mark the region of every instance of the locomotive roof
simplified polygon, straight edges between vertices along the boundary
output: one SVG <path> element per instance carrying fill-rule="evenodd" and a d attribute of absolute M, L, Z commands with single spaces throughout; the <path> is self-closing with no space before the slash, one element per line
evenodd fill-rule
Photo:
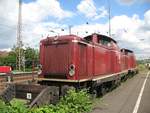
<path fill-rule="evenodd" d="M 69 40 L 76 39 L 80 40 L 82 38 L 76 35 L 74 35 L 70 34 L 72 35 L 67 35 L 53 36 L 46 36 L 48 37 L 40 41 L 44 41 L 53 40 L 55 38 L 57 38 L 57 40 L 63 40 L 61 39 L 65 40 Z"/>
<path fill-rule="evenodd" d="M 98 35 L 97 36 L 105 38 L 110 40 L 116 43 L 118 42 L 116 41 L 110 37 L 108 36 L 96 33 L 92 33 L 94 34 L 89 35 L 83 38 L 87 38 L 90 37 L 94 35 Z"/>
<path fill-rule="evenodd" d="M 133 53 L 133 51 L 125 48 L 122 48 L 121 51 L 123 51 Z"/>

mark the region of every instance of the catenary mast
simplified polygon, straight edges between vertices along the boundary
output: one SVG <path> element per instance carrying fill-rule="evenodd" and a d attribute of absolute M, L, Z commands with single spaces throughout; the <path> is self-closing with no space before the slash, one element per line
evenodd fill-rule
<path fill-rule="evenodd" d="M 17 45 L 16 60 L 16 66 L 19 71 L 21 71 L 22 67 L 26 67 L 23 65 L 25 64 L 24 61 L 24 53 L 23 49 L 22 34 L 22 0 L 19 0 L 18 16 L 17 33 Z"/>

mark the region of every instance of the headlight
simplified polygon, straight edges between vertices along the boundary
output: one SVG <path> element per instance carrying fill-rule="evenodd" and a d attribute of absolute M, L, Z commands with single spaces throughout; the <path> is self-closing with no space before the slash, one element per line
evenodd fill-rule
<path fill-rule="evenodd" d="M 41 71 L 42 69 L 42 65 L 40 64 L 39 63 L 38 67 Z"/>
<path fill-rule="evenodd" d="M 38 73 L 39 76 L 42 72 L 42 70 L 39 70 Z"/>
<path fill-rule="evenodd" d="M 69 75 L 72 76 L 75 74 L 75 65 L 73 64 L 71 64 L 69 68 Z"/>
<path fill-rule="evenodd" d="M 38 75 L 40 75 L 42 72 L 42 65 L 41 64 L 37 67 L 39 67 Z"/>

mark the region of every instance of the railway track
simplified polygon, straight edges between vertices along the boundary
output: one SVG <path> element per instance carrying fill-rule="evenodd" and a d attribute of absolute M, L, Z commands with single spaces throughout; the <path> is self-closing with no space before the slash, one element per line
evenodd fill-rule
<path fill-rule="evenodd" d="M 15 83 L 25 83 L 33 81 L 37 78 L 37 73 L 16 73 L 14 74 L 9 75 L 5 74 L 4 74 L 0 76 L 0 92 L 1 92 L 6 88 L 8 84 Z"/>

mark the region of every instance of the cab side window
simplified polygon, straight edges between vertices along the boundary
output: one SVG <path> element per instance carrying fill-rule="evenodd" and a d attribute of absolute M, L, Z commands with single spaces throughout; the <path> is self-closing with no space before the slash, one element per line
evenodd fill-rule
<path fill-rule="evenodd" d="M 92 42 L 92 36 L 89 36 L 84 38 L 86 42 L 89 42 L 87 43 Z"/>
<path fill-rule="evenodd" d="M 99 37 L 98 43 L 105 46 L 110 47 L 112 43 L 111 44 L 111 40 L 110 40 L 105 37 L 101 37 L 100 39 Z"/>

